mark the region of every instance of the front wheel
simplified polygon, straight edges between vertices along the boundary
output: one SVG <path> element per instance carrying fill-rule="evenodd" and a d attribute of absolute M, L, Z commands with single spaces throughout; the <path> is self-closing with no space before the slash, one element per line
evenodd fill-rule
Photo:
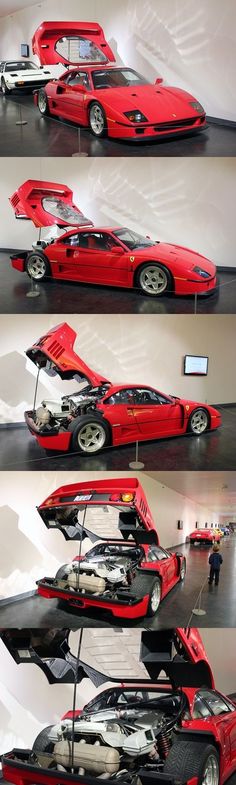
<path fill-rule="evenodd" d="M 90 129 L 95 136 L 99 138 L 106 136 L 107 132 L 107 121 L 105 113 L 102 107 L 99 103 L 94 102 L 90 107 L 89 112 L 89 123 Z"/>
<path fill-rule="evenodd" d="M 107 425 L 106 421 L 98 419 L 92 415 L 81 417 L 79 423 L 78 421 L 73 431 L 72 442 L 72 447 L 74 451 L 81 451 L 87 454 L 95 454 L 97 453 L 109 444 L 110 440 L 109 426 Z"/>
<path fill-rule="evenodd" d="M 219 785 L 219 756 L 215 747 L 210 744 L 187 741 L 180 741 L 172 746 L 164 766 L 164 774 L 175 777 L 174 779 L 184 782 L 196 776 L 198 785 Z"/>
<path fill-rule="evenodd" d="M 154 616 L 158 609 L 161 599 L 161 584 L 159 579 L 158 578 L 153 581 L 153 582 L 149 596 L 149 602 L 147 612 L 147 616 L 152 617 Z"/>
<path fill-rule="evenodd" d="M 2 78 L 1 81 L 1 88 L 3 95 L 8 95 L 10 92 L 9 88 L 7 86 L 4 78 Z"/>
<path fill-rule="evenodd" d="M 47 258 L 42 252 L 38 251 L 36 252 L 31 252 L 28 256 L 26 262 L 26 271 L 29 277 L 36 281 L 43 281 L 46 277 L 50 276 L 50 266 L 48 262 Z"/>
<path fill-rule="evenodd" d="M 144 264 L 137 272 L 136 277 L 136 283 L 139 288 L 144 294 L 155 297 L 160 296 L 167 292 L 171 292 L 172 286 L 172 282 L 170 274 L 167 268 L 159 264 L 155 263 Z"/>
<path fill-rule="evenodd" d="M 47 95 L 44 89 L 40 89 L 38 95 L 38 107 L 41 114 L 45 116 L 50 114 L 49 106 L 48 101 Z"/>
<path fill-rule="evenodd" d="M 188 426 L 188 430 L 193 434 L 197 436 L 205 432 L 208 428 L 209 424 L 209 420 L 208 413 L 203 408 L 199 408 L 193 411 L 189 419 Z"/>

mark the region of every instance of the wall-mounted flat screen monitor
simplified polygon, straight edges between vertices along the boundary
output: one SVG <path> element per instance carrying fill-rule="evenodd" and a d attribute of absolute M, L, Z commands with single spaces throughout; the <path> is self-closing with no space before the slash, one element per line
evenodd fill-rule
<path fill-rule="evenodd" d="M 208 375 L 208 356 L 186 355 L 184 359 L 184 375 Z"/>
<path fill-rule="evenodd" d="M 25 57 L 28 58 L 29 56 L 29 46 L 26 44 L 21 44 L 21 57 Z"/>

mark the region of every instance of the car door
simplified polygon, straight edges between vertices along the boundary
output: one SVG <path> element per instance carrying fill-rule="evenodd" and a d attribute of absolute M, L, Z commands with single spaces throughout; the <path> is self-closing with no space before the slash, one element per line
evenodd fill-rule
<path fill-rule="evenodd" d="M 145 562 L 142 562 L 142 566 L 149 570 L 158 571 L 158 572 L 162 579 L 163 588 L 164 594 L 171 578 L 170 555 L 168 552 L 158 546 L 152 544 L 148 548 L 145 559 Z"/>
<path fill-rule="evenodd" d="M 111 234 L 104 232 L 85 232 L 72 234 L 57 244 L 56 252 L 59 269 L 63 270 L 63 278 L 66 274 L 71 279 L 92 282 L 100 284 L 123 285 L 128 281 L 128 277 L 131 266 L 128 255 L 123 249 L 121 245 L 117 243 Z"/>
<path fill-rule="evenodd" d="M 183 428 L 183 411 L 181 405 L 175 402 L 159 393 L 148 388 L 136 388 L 133 394 L 133 398 L 134 402 L 132 408 L 132 413 L 142 438 L 149 438 L 162 437 L 170 435 L 174 435 L 182 432 Z"/>
<path fill-rule="evenodd" d="M 58 110 L 58 113 L 71 120 L 79 123 L 86 124 L 87 116 L 85 105 L 85 92 L 90 90 L 90 84 L 88 74 L 84 71 L 78 71 L 72 72 L 64 79 L 58 80 L 55 91 L 56 106 Z"/>

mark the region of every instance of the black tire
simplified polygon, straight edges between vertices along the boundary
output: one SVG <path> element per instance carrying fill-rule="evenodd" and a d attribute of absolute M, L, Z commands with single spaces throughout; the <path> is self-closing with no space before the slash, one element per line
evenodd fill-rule
<path fill-rule="evenodd" d="M 90 104 L 89 109 L 89 126 L 91 131 L 96 138 L 102 138 L 107 136 L 107 120 L 105 112 L 103 108 L 99 102 L 95 101 L 94 101 Z M 102 120 L 103 118 L 103 126 L 100 131 L 96 131 L 94 126 L 93 128 L 91 122 L 91 118 L 93 113 L 97 106 L 98 110 L 101 115 Z"/>
<path fill-rule="evenodd" d="M 51 273 L 50 265 L 46 256 L 41 250 L 36 250 L 29 253 L 26 259 L 25 269 L 29 277 L 37 282 L 45 280 L 45 278 L 50 277 Z M 33 273 L 33 263 L 35 258 L 35 271 L 38 258 L 38 269 L 40 269 L 40 264 L 41 262 L 42 274 L 38 273 L 38 275 Z M 30 270 L 31 267 L 31 272 Z"/>
<path fill-rule="evenodd" d="M 53 725 L 49 726 L 48 726 L 41 731 L 36 738 L 34 742 L 32 747 L 32 751 L 37 753 L 41 752 L 42 753 L 47 752 L 49 753 L 53 751 L 54 747 L 54 743 L 52 742 L 48 739 L 48 735 L 49 731 L 51 731 L 53 727 Z"/>
<path fill-rule="evenodd" d="M 188 428 L 187 430 L 193 434 L 193 435 L 198 436 L 206 432 L 209 427 L 209 416 L 207 411 L 202 407 L 197 407 L 191 414 L 189 418 L 188 424 Z M 199 418 L 199 422 L 200 421 L 202 417 L 205 421 L 205 427 L 202 427 L 202 428 L 198 433 L 194 425 L 195 419 Z"/>
<path fill-rule="evenodd" d="M 173 775 L 174 779 L 183 782 L 187 782 L 187 780 L 197 776 L 198 779 L 198 785 L 202 785 L 207 762 L 213 756 L 219 773 L 219 755 L 217 749 L 212 745 L 206 742 L 179 741 L 174 743 L 170 751 L 164 766 L 164 774 Z M 218 785 L 219 781 L 219 774 L 218 776 L 218 782 L 214 785 Z"/>
<path fill-rule="evenodd" d="M 78 452 L 78 451 L 87 454 L 96 454 L 105 447 L 109 445 L 111 441 L 110 434 L 110 429 L 108 423 L 102 418 L 87 414 L 87 415 L 79 417 L 70 425 L 70 430 L 72 430 L 72 442 L 71 442 L 73 451 Z M 85 433 L 86 425 L 89 433 L 89 426 L 91 423 L 91 433 L 94 432 L 94 447 L 88 448 L 86 449 L 83 430 Z M 101 439 L 97 439 L 97 448 L 96 445 L 96 427 L 97 425 L 97 432 L 100 431 Z M 92 437 L 91 442 L 92 444 Z"/>
<path fill-rule="evenodd" d="M 152 262 L 150 261 L 140 266 L 136 272 L 135 277 L 135 285 L 139 288 L 141 292 L 147 296 L 154 297 L 160 297 L 167 293 L 173 292 L 173 282 L 172 277 L 169 271 L 165 266 L 158 262 Z M 145 270 L 147 274 L 147 272 L 150 267 L 153 270 L 159 271 L 163 278 L 163 284 L 160 288 L 160 291 L 157 291 L 145 289 L 145 280 L 144 282 Z"/>
<path fill-rule="evenodd" d="M 185 578 L 186 572 L 186 561 L 187 560 L 183 559 L 182 564 L 180 566 L 180 574 L 179 578 L 180 582 L 183 582 Z M 183 570 L 184 568 L 184 574 L 182 575 L 181 573 Z"/>
<path fill-rule="evenodd" d="M 55 579 L 62 580 L 67 577 L 67 575 L 65 571 L 67 567 L 67 564 L 63 564 L 59 569 L 56 574 Z"/>
<path fill-rule="evenodd" d="M 2 76 L 1 83 L 1 88 L 3 95 L 7 95 L 10 94 L 11 91 L 9 90 L 7 86 L 4 78 Z"/>
<path fill-rule="evenodd" d="M 37 101 L 39 110 L 42 116 L 46 116 L 50 115 L 49 105 L 47 95 L 44 89 L 42 88 L 41 88 L 38 93 Z"/>
<path fill-rule="evenodd" d="M 161 599 L 161 582 L 159 578 L 155 578 L 152 583 L 151 588 L 149 591 L 149 602 L 147 612 L 147 616 L 149 617 L 153 617 L 156 613 L 159 607 L 159 606 Z M 156 591 L 157 593 L 159 598 L 157 602 L 156 607 L 155 606 L 154 602 L 154 598 L 153 596 Z"/>

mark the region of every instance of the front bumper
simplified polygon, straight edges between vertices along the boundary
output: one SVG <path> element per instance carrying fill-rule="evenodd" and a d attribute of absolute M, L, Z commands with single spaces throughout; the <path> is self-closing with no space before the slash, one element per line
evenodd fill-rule
<path fill-rule="evenodd" d="M 32 82 L 31 80 L 24 80 L 19 84 L 21 81 L 19 78 L 15 83 L 6 83 L 8 90 L 12 91 L 17 90 L 31 90 L 40 89 L 40 87 L 44 87 L 52 78 L 52 77 L 47 78 L 49 79 Z"/>
<path fill-rule="evenodd" d="M 139 618 L 145 616 L 148 608 L 149 596 L 147 595 L 141 598 L 136 598 L 133 596 L 128 596 L 124 599 L 110 600 L 106 598 L 95 598 L 87 593 L 79 594 L 69 590 L 61 589 L 58 587 L 54 586 L 55 579 L 46 577 L 37 582 L 38 590 L 38 594 L 48 599 L 55 598 L 68 602 L 79 609 L 85 609 L 96 608 L 110 612 L 113 616 L 131 619 Z"/>
<path fill-rule="evenodd" d="M 45 434 L 39 431 L 33 419 L 33 411 L 26 411 L 24 414 L 26 424 L 30 432 L 37 440 L 40 446 L 48 450 L 57 450 L 61 452 L 65 452 L 69 450 L 72 433 L 68 431 L 61 431 L 56 428 L 52 429 Z"/>
<path fill-rule="evenodd" d="M 158 140 L 162 138 L 166 139 L 186 135 L 197 133 L 202 130 L 206 130 L 207 126 L 205 115 L 201 116 L 197 116 L 186 120 L 175 121 L 167 123 L 145 124 L 140 123 L 135 125 L 130 125 L 116 121 L 108 118 L 108 132 L 110 137 L 119 138 L 122 140 L 130 140 L 138 142 Z"/>
<path fill-rule="evenodd" d="M 174 277 L 175 290 L 175 294 L 180 295 L 194 295 L 196 294 L 201 296 L 211 294 L 215 292 L 218 282 L 216 275 L 211 278 L 205 279 L 199 281 L 195 281 L 184 277 Z"/>
<path fill-rule="evenodd" d="M 25 750 L 16 748 L 2 756 L 2 769 L 3 779 L 15 785 L 97 785 L 98 780 L 95 776 L 72 774 L 63 771 L 59 771 L 40 766 L 30 760 L 32 755 L 31 750 Z M 163 776 L 161 774 L 155 774 L 155 780 L 152 775 L 151 781 L 157 785 L 177 785 L 175 778 Z M 141 785 L 150 785 L 150 776 L 143 771 L 139 776 Z M 178 778 L 178 785 L 197 785 L 198 780 L 197 777 L 192 777 L 187 782 L 183 778 L 182 783 Z M 106 779 L 107 785 L 114 785 L 114 779 Z M 121 776 L 118 781 L 123 785 Z"/>

